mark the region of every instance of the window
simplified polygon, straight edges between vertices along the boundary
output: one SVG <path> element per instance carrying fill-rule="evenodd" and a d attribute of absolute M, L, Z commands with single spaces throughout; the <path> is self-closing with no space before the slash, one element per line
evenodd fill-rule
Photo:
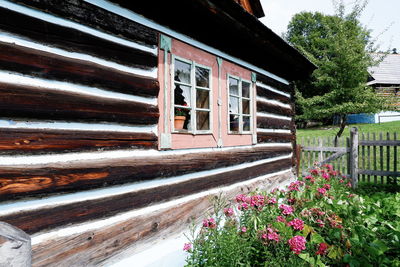
<path fill-rule="evenodd" d="M 250 81 L 248 81 L 228 75 L 229 104 L 229 133 L 251 133 L 252 124 L 251 113 L 251 85 Z"/>
<path fill-rule="evenodd" d="M 173 132 L 178 132 L 183 133 L 187 132 L 194 133 L 211 133 L 211 111 L 212 107 L 211 94 L 211 68 L 197 64 L 192 61 L 190 61 L 176 57 L 173 57 L 173 86 L 174 90 L 172 95 L 173 99 L 173 113 L 174 123 Z"/>

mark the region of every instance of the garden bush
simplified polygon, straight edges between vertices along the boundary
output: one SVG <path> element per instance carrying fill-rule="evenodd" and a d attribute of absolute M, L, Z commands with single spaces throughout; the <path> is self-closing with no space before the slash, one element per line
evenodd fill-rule
<path fill-rule="evenodd" d="M 214 215 L 204 219 L 199 231 L 193 230 L 188 242 L 183 249 L 189 253 L 186 260 L 187 266 L 400 266 L 400 209 L 399 205 L 400 193 L 383 193 L 377 197 L 357 195 L 351 188 L 350 182 L 333 169 L 329 164 L 320 168 L 312 169 L 311 174 L 292 183 L 284 190 L 275 189 L 271 192 L 254 192 L 247 195 L 239 194 L 234 200 L 226 201 L 221 197 L 214 201 Z"/>

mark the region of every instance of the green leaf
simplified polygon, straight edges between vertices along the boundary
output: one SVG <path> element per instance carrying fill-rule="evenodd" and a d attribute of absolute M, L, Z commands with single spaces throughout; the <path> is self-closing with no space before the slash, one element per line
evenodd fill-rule
<path fill-rule="evenodd" d="M 311 236 L 311 243 L 317 244 L 324 243 L 325 243 L 325 242 L 324 238 L 320 235 L 316 233 L 312 233 Z"/>

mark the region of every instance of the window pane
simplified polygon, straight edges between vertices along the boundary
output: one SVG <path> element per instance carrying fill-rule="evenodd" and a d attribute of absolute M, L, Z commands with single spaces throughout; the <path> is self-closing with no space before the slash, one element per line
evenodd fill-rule
<path fill-rule="evenodd" d="M 239 132 L 239 115 L 230 115 L 230 131 L 233 132 Z"/>
<path fill-rule="evenodd" d="M 248 116 L 243 116 L 243 131 L 250 131 L 250 117 Z"/>
<path fill-rule="evenodd" d="M 174 123 L 174 129 L 178 131 L 186 131 L 190 130 L 190 109 L 175 107 L 174 110 L 174 116 L 175 114 Z M 178 118 L 176 117 L 179 116 Z"/>
<path fill-rule="evenodd" d="M 176 105 L 188 106 L 189 107 L 191 106 L 190 103 L 191 94 L 190 93 L 191 87 L 178 84 L 175 84 L 174 95 L 175 106 Z"/>
<path fill-rule="evenodd" d="M 209 92 L 210 91 L 206 90 L 197 89 L 196 92 L 196 107 L 199 108 L 209 109 Z"/>
<path fill-rule="evenodd" d="M 250 114 L 250 101 L 248 100 L 242 99 L 242 113 L 245 114 Z"/>
<path fill-rule="evenodd" d="M 206 87 L 209 88 L 209 69 L 202 68 L 200 67 L 196 67 L 196 86 L 202 87 Z"/>
<path fill-rule="evenodd" d="M 209 130 L 210 128 L 210 118 L 209 120 L 210 113 L 206 111 L 197 111 L 196 114 L 197 126 L 197 130 Z"/>
<path fill-rule="evenodd" d="M 175 60 L 175 69 L 174 76 L 175 81 L 183 82 L 189 84 L 190 84 L 191 78 L 191 64 L 186 63 L 178 60 Z"/>
<path fill-rule="evenodd" d="M 239 98 L 230 96 L 229 107 L 229 113 L 233 113 L 238 114 L 239 112 Z"/>
<path fill-rule="evenodd" d="M 242 97 L 250 98 L 250 84 L 246 82 L 242 82 Z"/>
<path fill-rule="evenodd" d="M 229 78 L 229 93 L 232 95 L 239 95 L 239 91 L 238 88 L 239 82 L 238 80 L 233 78 Z"/>

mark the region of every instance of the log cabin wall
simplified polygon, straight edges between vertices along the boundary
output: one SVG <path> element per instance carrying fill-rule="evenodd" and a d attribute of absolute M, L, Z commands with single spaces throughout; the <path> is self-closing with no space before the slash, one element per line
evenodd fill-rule
<path fill-rule="evenodd" d="M 292 165 L 294 135 L 292 90 L 289 84 L 258 72 L 254 84 L 256 92 L 256 134 L 257 144 L 233 147 L 166 150 L 158 150 L 159 135 L 158 128 L 160 112 L 157 99 L 160 89 L 158 61 L 160 32 L 139 22 L 85 1 L 16 0 L 0 2 L 0 100 L 0 219 L 22 229 L 32 236 L 34 266 L 80 266 L 105 265 L 114 260 L 124 251 L 138 251 L 140 247 L 165 235 L 184 230 L 192 218 L 200 215 L 209 204 L 208 197 L 222 191 L 232 195 L 262 186 L 269 188 L 281 185 L 293 178 Z"/>

